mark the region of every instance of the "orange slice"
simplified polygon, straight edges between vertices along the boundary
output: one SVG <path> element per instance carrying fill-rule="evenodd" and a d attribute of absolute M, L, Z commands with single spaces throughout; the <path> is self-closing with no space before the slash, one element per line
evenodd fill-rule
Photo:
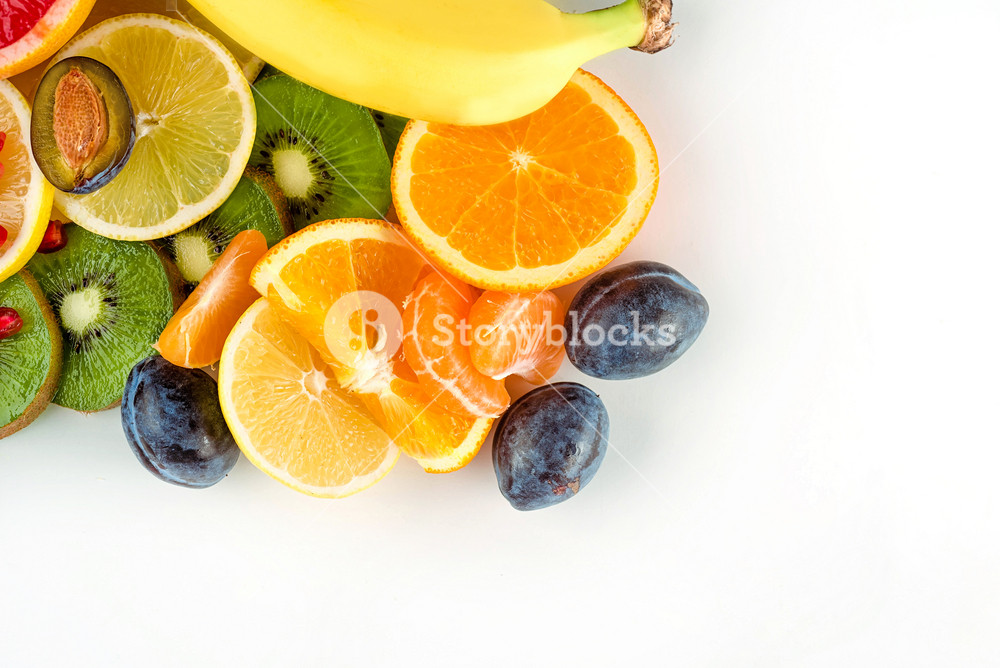
<path fill-rule="evenodd" d="M 565 356 L 564 340 L 566 331 L 561 328 L 566 310 L 557 296 L 549 291 L 537 293 L 512 293 L 489 291 L 480 296 L 470 311 L 469 318 L 470 330 L 473 334 L 470 341 L 472 363 L 478 371 L 492 378 L 501 379 L 511 375 L 519 375 L 531 384 L 542 384 L 557 373 Z"/>
<path fill-rule="evenodd" d="M 154 346 L 164 358 L 176 365 L 189 368 L 198 368 L 211 365 L 219 361 L 226 338 L 239 318 L 260 295 L 249 285 L 250 272 L 267 250 L 267 243 L 263 234 L 255 230 L 246 230 L 236 236 L 199 284 L 171 319 Z"/>
<path fill-rule="evenodd" d="M 618 256 L 637 233 L 650 210 L 658 188 L 658 165 L 654 145 L 640 120 L 613 90 L 592 74 L 579 70 L 559 95 L 540 110 L 516 121 L 479 128 L 412 121 L 401 135 L 392 172 L 392 192 L 396 213 L 409 236 L 441 266 L 466 282 L 481 288 L 510 291 L 537 291 L 567 284 L 596 271 Z"/>
<path fill-rule="evenodd" d="M 501 380 L 492 379 L 476 370 L 470 355 L 469 313 L 478 295 L 473 288 L 445 278 L 439 274 L 431 273 L 419 282 L 404 307 L 403 322 L 404 332 L 403 347 L 405 358 L 426 390 L 437 397 L 442 406 L 455 413 L 471 417 L 500 417 L 512 401 Z"/>
<path fill-rule="evenodd" d="M 21 94 L 7 81 L 0 81 L 0 133 L 5 133 L 0 148 L 0 282 L 18 272 L 33 255 L 44 237 L 52 208 L 54 189 L 46 180 L 33 160 L 29 142 L 30 132 L 30 108 Z"/>
<path fill-rule="evenodd" d="M 239 447 L 253 464 L 272 477 L 298 491 L 315 496 L 335 498 L 347 496 L 369 487 L 386 475 L 398 459 L 399 451 L 390 438 L 372 419 L 371 415 L 359 399 L 340 389 L 328 367 L 318 353 L 305 339 L 278 317 L 266 299 L 259 299 L 240 318 L 225 344 L 219 370 L 220 402 L 227 422 Z"/>
<path fill-rule="evenodd" d="M 66 43 L 82 25 L 95 4 L 95 0 L 20 0 L 16 2 L 4 2 L 0 38 L 0 80 L 25 71 L 47 59 Z"/>
<path fill-rule="evenodd" d="M 398 354 L 402 337 L 402 305 L 421 276 L 435 271 L 394 226 L 383 221 L 353 219 L 316 223 L 276 244 L 254 268 L 250 283 L 273 304 L 274 310 L 315 348 L 341 390 L 365 406 L 369 418 L 383 429 L 399 447 L 418 460 L 425 469 L 440 472 L 461 467 L 475 455 L 489 431 L 491 420 L 451 415 L 434 396 L 420 389 L 415 375 Z"/>

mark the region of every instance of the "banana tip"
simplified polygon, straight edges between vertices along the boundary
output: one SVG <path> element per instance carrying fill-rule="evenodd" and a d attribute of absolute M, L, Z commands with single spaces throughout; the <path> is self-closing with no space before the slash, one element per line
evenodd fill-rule
<path fill-rule="evenodd" d="M 656 53 L 670 46 L 673 42 L 673 33 L 676 23 L 671 23 L 672 7 L 672 0 L 639 0 L 646 15 L 646 30 L 643 40 L 637 45 L 630 48 L 639 51 L 651 54 Z"/>

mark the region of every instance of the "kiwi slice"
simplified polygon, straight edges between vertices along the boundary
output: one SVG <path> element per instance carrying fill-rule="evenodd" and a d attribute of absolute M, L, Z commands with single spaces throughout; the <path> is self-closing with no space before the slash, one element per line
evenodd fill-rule
<path fill-rule="evenodd" d="M 53 402 L 85 413 L 114 407 L 121 401 L 127 376 L 133 365 L 152 354 L 152 346 L 173 314 L 179 298 L 174 279 L 176 270 L 169 268 L 169 261 L 151 245 L 141 242 L 129 242 L 104 238 L 75 225 L 68 225 L 63 229 L 68 238 L 65 248 L 49 254 L 36 254 L 27 264 L 52 306 L 60 329 L 63 346 L 63 370 Z"/>
<path fill-rule="evenodd" d="M 293 224 L 285 197 L 273 179 L 264 171 L 254 168 L 248 168 L 231 195 L 218 209 L 201 221 L 179 233 L 153 242 L 167 254 L 177 267 L 184 281 L 183 287 L 185 294 L 190 294 L 236 235 L 245 230 L 258 230 L 263 234 L 269 247 L 275 244 L 293 231 Z"/>
<path fill-rule="evenodd" d="M 321 220 L 356 217 L 382 218 L 390 205 L 390 163 L 375 121 L 366 108 L 331 96 L 283 74 L 273 74 L 255 82 L 253 92 L 257 113 L 257 131 L 250 164 L 263 169 L 273 176 L 287 198 L 296 229 Z"/>
<path fill-rule="evenodd" d="M 0 283 L 0 306 L 14 309 L 24 323 L 19 332 L 0 341 L 0 435 L 2 439 L 27 426 L 49 405 L 56 390 L 62 365 L 63 345 L 52 310 L 39 285 L 28 271 L 23 270 Z"/>
<path fill-rule="evenodd" d="M 379 129 L 388 157 L 392 163 L 400 137 L 409 119 L 404 117 L 393 115 L 386 112 L 370 109 L 370 111 Z"/>

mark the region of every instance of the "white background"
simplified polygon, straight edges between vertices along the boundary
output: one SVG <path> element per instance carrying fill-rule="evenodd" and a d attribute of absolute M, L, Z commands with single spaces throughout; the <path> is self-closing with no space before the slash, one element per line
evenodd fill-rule
<path fill-rule="evenodd" d="M 613 449 L 591 485 L 569 503 L 531 514 L 513 511 L 497 491 L 488 448 L 468 468 L 446 477 L 429 476 L 405 458 L 383 483 L 346 501 L 313 500 L 286 489 L 242 461 L 224 483 L 201 492 L 160 484 L 134 460 L 114 412 L 86 417 L 53 407 L 34 425 L 0 445 L 0 665 L 145 664 L 532 666 L 548 665 L 799 666 L 975 666 L 1000 663 L 1000 537 L 996 246 L 1000 184 L 998 82 L 1000 9 L 994 0 L 821 2 L 813 0 L 678 0 L 678 44 L 656 57 L 621 51 L 589 65 L 619 91 L 645 121 L 659 149 L 664 178 L 652 216 L 624 259 L 650 258 L 670 263 L 703 289 L 713 308 L 708 328 L 684 359 L 658 376 L 626 384 L 583 380 L 602 394 L 611 415 Z M 566 366 L 561 379 L 584 380 Z"/>

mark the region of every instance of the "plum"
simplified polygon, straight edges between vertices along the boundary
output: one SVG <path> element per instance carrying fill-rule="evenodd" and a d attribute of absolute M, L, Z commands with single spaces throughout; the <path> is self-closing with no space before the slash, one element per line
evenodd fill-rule
<path fill-rule="evenodd" d="M 511 406 L 498 423 L 493 446 L 493 464 L 501 492 L 515 509 L 524 511 L 544 508 L 564 501 L 574 496 L 591 481 L 606 455 L 609 431 L 609 417 L 603 402 L 592 390 L 580 384 L 563 382 L 537 388 L 522 397 Z"/>
<path fill-rule="evenodd" d="M 122 405 L 121 418 L 127 441 L 140 462 L 159 479 L 177 485 L 190 488 L 209 487 L 225 477 L 237 462 L 240 452 L 224 419 L 219 401 L 217 382 L 202 370 L 176 367 L 158 355 L 141 360 L 132 370 L 127 378 Z"/>
<path fill-rule="evenodd" d="M 708 302 L 693 284 L 672 268 L 657 262 L 641 261 L 623 265 L 599 274 L 584 285 L 571 303 L 565 321 L 567 355 L 573 365 L 584 373 L 597 378 L 614 380 L 633 379 L 657 373 L 673 363 L 687 351 L 703 330 L 709 314 Z"/>
<path fill-rule="evenodd" d="M 48 69 L 39 82 L 32 109 L 30 137 L 34 159 L 47 180 L 58 189 L 71 194 L 89 194 L 108 184 L 125 166 L 131 155 L 136 139 L 135 118 L 129 97 L 122 83 L 112 70 L 96 60 L 81 56 L 64 59 Z"/>

